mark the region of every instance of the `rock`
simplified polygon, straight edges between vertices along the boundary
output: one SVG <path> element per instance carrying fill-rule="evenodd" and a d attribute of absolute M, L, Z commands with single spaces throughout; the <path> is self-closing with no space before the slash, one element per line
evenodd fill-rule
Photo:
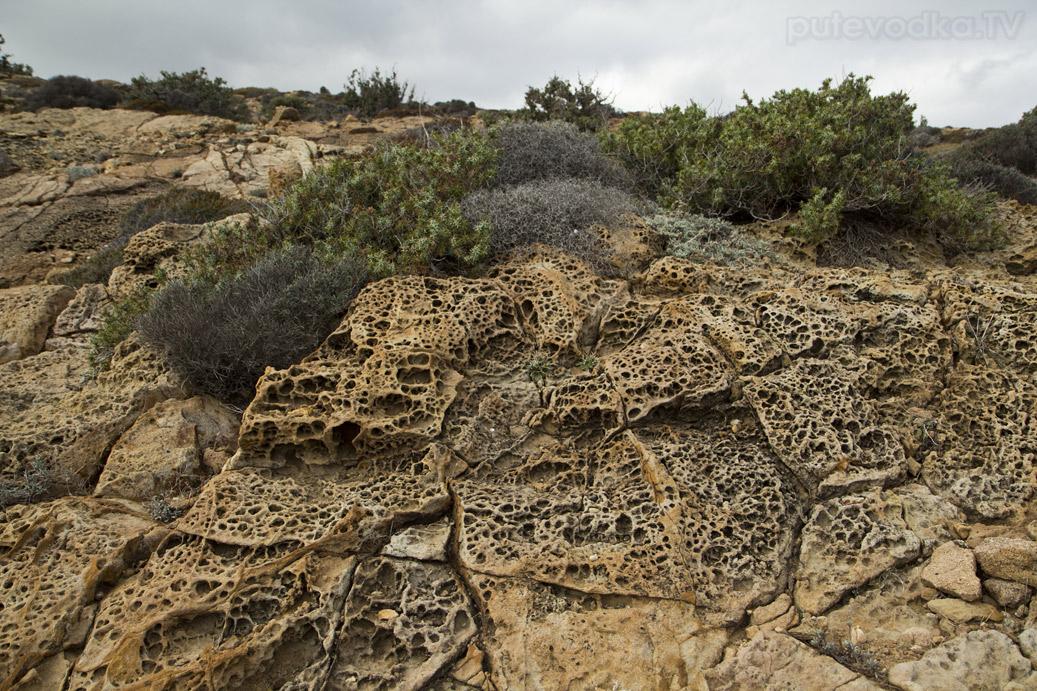
<path fill-rule="evenodd" d="M 281 197 L 289 188 L 303 177 L 303 172 L 302 168 L 297 161 L 290 161 L 290 162 L 270 168 L 268 172 L 268 189 L 270 197 Z"/>
<path fill-rule="evenodd" d="M 827 631 L 830 638 L 836 641 L 843 641 L 856 626 L 866 631 L 866 639 L 858 648 L 887 669 L 894 664 L 913 659 L 933 645 L 933 640 L 942 639 L 938 616 L 922 606 L 927 594 L 930 599 L 938 594 L 922 585 L 920 575 L 922 567 L 918 565 L 889 570 L 871 582 L 857 595 L 850 595 L 844 603 L 826 612 L 823 624 L 811 618 L 790 631 L 802 640 L 812 638 L 818 630 Z"/>
<path fill-rule="evenodd" d="M 275 110 L 274 114 L 268 124 L 269 127 L 272 127 L 283 121 L 285 122 L 292 121 L 300 121 L 300 113 L 296 108 L 288 106 L 277 106 Z"/>
<path fill-rule="evenodd" d="M 1017 276 L 1025 276 L 1033 274 L 1037 271 L 1037 244 L 1033 244 L 1014 253 L 1005 260 L 1005 269 L 1011 274 Z"/>
<path fill-rule="evenodd" d="M 163 269 L 172 277 L 176 277 L 178 272 L 177 257 L 189 246 L 198 243 L 207 237 L 206 227 L 199 224 L 180 224 L 163 222 L 132 236 L 123 250 L 123 263 L 114 269 L 108 281 L 108 293 L 117 298 L 132 294 L 138 289 L 155 284 L 154 273 L 157 269 Z"/>
<path fill-rule="evenodd" d="M 1037 543 L 1031 540 L 1012 538 L 988 538 L 977 545 L 974 550 L 977 561 L 983 572 L 994 577 L 1017 582 L 1032 587 L 1037 587 Z"/>
<path fill-rule="evenodd" d="M 877 491 L 830 500 L 815 507 L 803 531 L 799 565 L 794 595 L 797 606 L 812 614 L 820 614 L 838 602 L 846 592 L 864 585 L 886 570 L 914 560 L 920 555 L 922 544 L 917 535 L 908 529 L 903 517 L 903 503 L 896 491 Z"/>
<path fill-rule="evenodd" d="M 783 614 L 788 611 L 792 604 L 792 599 L 787 593 L 783 593 L 773 602 L 767 605 L 755 609 L 752 613 L 750 619 L 751 624 L 758 626 L 776 619 Z"/>
<path fill-rule="evenodd" d="M 892 431 L 884 427 L 873 408 L 856 389 L 849 371 L 827 360 L 802 359 L 767 377 L 754 377 L 744 387 L 745 398 L 756 412 L 772 446 L 808 489 L 824 497 L 892 483 L 904 477 L 906 470 L 903 448 Z M 851 323 L 838 321 L 831 326 L 839 335 L 828 335 L 837 342 L 852 332 Z M 808 331 L 825 328 L 812 321 Z M 770 335 L 780 341 L 776 325 Z M 809 315 L 797 315 L 797 320 Z"/>
<path fill-rule="evenodd" d="M 1033 592 L 1031 588 L 1018 582 L 1005 580 L 997 578 L 988 578 L 983 581 L 983 586 L 999 604 L 1008 609 L 1014 609 L 1028 602 Z"/>
<path fill-rule="evenodd" d="M 833 691 L 837 689 L 849 691 L 877 690 L 881 688 L 861 675 L 841 665 L 830 657 L 818 653 L 808 646 L 789 636 L 778 633 L 763 631 L 757 635 L 736 653 L 727 657 L 724 662 L 708 672 L 706 676 L 709 690 L 766 689 L 778 689 L 793 688 L 805 691 Z"/>
<path fill-rule="evenodd" d="M 1019 635 L 1019 644 L 1022 652 L 1031 662 L 1037 668 L 1037 629 L 1028 628 Z"/>
<path fill-rule="evenodd" d="M 67 286 L 26 286 L 0 290 L 0 364 L 27 357 L 39 353 L 57 317 L 75 295 L 75 290 Z"/>
<path fill-rule="evenodd" d="M 0 679 L 15 680 L 38 661 L 50 658 L 50 663 L 38 670 L 35 679 L 45 679 L 51 674 L 50 665 L 66 668 L 62 660 L 52 658 L 55 653 L 81 646 L 92 620 L 94 600 L 131 565 L 146 555 L 164 532 L 149 519 L 129 503 L 78 497 L 68 497 L 47 503 L 7 508 L 0 524 L 0 579 L 4 584 L 4 604 L 0 615 Z"/>
<path fill-rule="evenodd" d="M 0 178 L 9 176 L 20 171 L 21 167 L 14 163 L 8 154 L 0 149 Z"/>
<path fill-rule="evenodd" d="M 1009 637 L 1000 632 L 982 630 L 972 632 L 941 645 L 925 654 L 920 660 L 896 665 L 889 672 L 889 683 L 905 691 L 927 691 L 931 689 L 945 689 L 949 691 L 980 689 L 1005 689 L 1009 683 L 1034 684 L 1031 662 L 1025 658 Z"/>
<path fill-rule="evenodd" d="M 976 560 L 972 551 L 953 542 L 946 542 L 934 551 L 929 562 L 923 570 L 921 576 L 924 583 L 945 593 L 969 602 L 977 600 L 982 596 L 982 586 L 976 574 Z"/>
<path fill-rule="evenodd" d="M 119 438 L 112 450 L 99 479 L 94 494 L 100 497 L 120 497 L 145 502 L 155 496 L 176 495 L 191 491 L 201 483 L 203 453 L 207 449 L 220 449 L 232 452 L 236 443 L 238 418 L 211 397 L 196 397 L 183 401 L 176 400 L 160 403 L 141 416 L 128 431 Z"/>
<path fill-rule="evenodd" d="M 387 556 L 415 559 L 426 561 L 446 561 L 448 544 L 451 534 L 451 524 L 446 521 L 440 521 L 433 524 L 413 526 L 394 534 L 382 553 Z"/>
<path fill-rule="evenodd" d="M 963 624 L 971 622 L 999 622 L 1003 620 L 1003 616 L 999 609 L 992 605 L 984 603 L 972 603 L 953 598 L 940 598 L 931 600 L 927 604 L 928 608 L 935 613 L 957 624 Z"/>
<path fill-rule="evenodd" d="M 98 284 L 86 284 L 80 288 L 64 310 L 58 315 L 53 328 L 54 337 L 74 337 L 81 334 L 97 332 L 103 323 L 102 308 L 109 302 L 105 286 Z"/>
<path fill-rule="evenodd" d="M 73 348 L 45 352 L 33 357 L 0 365 L 0 378 L 5 384 L 5 395 L 0 398 L 0 480 L 17 479 L 33 462 L 46 466 L 54 481 L 53 492 L 83 491 L 78 484 L 100 472 L 100 464 L 117 438 L 130 427 L 140 414 L 156 403 L 181 394 L 178 381 L 165 368 L 156 352 L 131 338 L 116 349 L 111 368 L 89 379 L 86 349 Z"/>
<path fill-rule="evenodd" d="M 489 623 L 482 646 L 488 660 L 489 676 L 496 689 L 531 688 L 554 689 L 578 688 L 601 689 L 621 688 L 633 691 L 653 691 L 660 688 L 703 688 L 702 673 L 719 661 L 728 635 L 723 629 L 709 629 L 695 616 L 695 606 L 681 602 L 633 597 L 619 599 L 553 587 L 525 579 L 499 579 L 472 573 L 473 591 L 481 594 L 480 608 Z"/>

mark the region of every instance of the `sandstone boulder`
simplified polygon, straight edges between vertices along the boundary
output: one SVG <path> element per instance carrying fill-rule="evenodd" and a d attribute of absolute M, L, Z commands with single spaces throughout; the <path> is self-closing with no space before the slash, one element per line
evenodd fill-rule
<path fill-rule="evenodd" d="M 924 583 L 955 597 L 971 602 L 979 599 L 982 594 L 982 586 L 976 574 L 976 560 L 971 550 L 948 541 L 934 551 L 927 566 L 923 570 L 921 576 Z"/>
<path fill-rule="evenodd" d="M 1014 538 L 989 538 L 979 543 L 975 548 L 975 556 L 983 572 L 994 577 L 1017 582 L 1032 587 L 1037 587 L 1037 543 L 1031 540 Z"/>

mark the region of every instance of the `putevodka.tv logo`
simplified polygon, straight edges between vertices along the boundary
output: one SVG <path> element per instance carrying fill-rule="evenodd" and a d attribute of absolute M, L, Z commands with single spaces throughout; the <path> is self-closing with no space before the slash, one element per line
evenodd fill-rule
<path fill-rule="evenodd" d="M 1011 13 L 1004 11 L 985 11 L 976 16 L 956 16 L 944 15 L 937 11 L 928 11 L 912 17 L 888 16 L 867 16 L 845 15 L 837 10 L 826 16 L 808 17 L 788 17 L 786 24 L 786 41 L 789 46 L 807 40 L 991 40 L 1001 38 L 1014 39 L 1018 34 L 1025 15 L 1022 11 Z"/>

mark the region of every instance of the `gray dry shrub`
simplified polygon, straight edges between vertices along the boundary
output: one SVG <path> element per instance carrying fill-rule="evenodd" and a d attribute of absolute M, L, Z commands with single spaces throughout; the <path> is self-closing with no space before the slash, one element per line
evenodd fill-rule
<path fill-rule="evenodd" d="M 501 253 L 539 243 L 557 247 L 583 259 L 598 271 L 607 273 L 611 271 L 610 250 L 606 248 L 592 226 L 614 226 L 625 214 L 638 212 L 639 208 L 634 199 L 623 191 L 592 180 L 565 179 L 535 181 L 503 189 L 478 191 L 466 198 L 462 204 L 462 212 L 472 223 L 487 220 L 491 225 L 491 252 Z"/>
<path fill-rule="evenodd" d="M 678 257 L 702 261 L 706 260 L 721 264 L 745 264 L 770 255 L 769 245 L 743 234 L 733 225 L 722 219 L 695 214 L 679 215 L 662 213 L 646 218 L 647 224 L 666 239 L 666 253 Z"/>
<path fill-rule="evenodd" d="M 531 122 L 513 121 L 502 126 L 494 142 L 500 153 L 497 163 L 498 168 L 494 181 L 495 186 L 504 187 L 542 179 L 573 178 L 598 181 L 604 185 L 630 189 L 632 185 L 629 175 L 623 168 L 602 153 L 597 137 L 580 131 L 573 125 L 563 122 Z"/>
<path fill-rule="evenodd" d="M 248 401 L 252 396 L 255 383 L 267 367 L 286 368 L 311 352 L 326 338 L 368 278 L 363 264 L 348 258 L 325 265 L 306 248 L 295 246 L 271 252 L 244 271 L 217 284 L 172 282 L 155 295 L 148 310 L 136 325 L 147 341 L 166 349 L 169 364 L 196 390 L 229 402 Z"/>

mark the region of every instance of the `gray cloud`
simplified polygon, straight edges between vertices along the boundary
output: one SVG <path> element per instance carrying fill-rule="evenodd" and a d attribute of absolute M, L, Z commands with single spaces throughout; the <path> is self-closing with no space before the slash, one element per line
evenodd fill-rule
<path fill-rule="evenodd" d="M 655 109 L 692 100 L 719 112 L 736 106 L 744 89 L 757 100 L 783 88 L 816 88 L 825 77 L 839 78 L 850 72 L 875 75 L 874 92 L 906 91 L 932 123 L 977 126 L 1002 125 L 1037 105 L 1027 88 L 1037 67 L 1037 18 L 1025 15 L 1013 36 L 1006 35 L 1025 4 L 1018 0 L 997 8 L 1005 14 L 982 17 L 987 8 L 968 2 L 929 4 L 885 1 L 840 3 L 841 34 L 832 28 L 835 16 L 830 4 L 804 0 L 782 3 L 593 0 L 384 0 L 380 2 L 189 0 L 166 4 L 132 0 L 6 2 L 0 10 L 0 28 L 15 59 L 33 65 L 39 75 L 71 74 L 124 81 L 143 73 L 156 78 L 160 70 L 181 72 L 202 66 L 236 86 L 273 86 L 281 89 L 340 90 L 354 67 L 392 69 L 416 86 L 418 95 L 431 101 L 460 98 L 488 107 L 520 107 L 527 86 L 543 84 L 553 73 L 574 81 L 579 75 L 614 95 L 617 106 L 629 110 Z M 991 29 L 989 38 L 954 39 L 932 34 L 897 39 L 896 30 L 935 11 L 944 22 L 962 17 Z M 849 21 L 870 22 L 871 35 L 854 35 Z"/>

